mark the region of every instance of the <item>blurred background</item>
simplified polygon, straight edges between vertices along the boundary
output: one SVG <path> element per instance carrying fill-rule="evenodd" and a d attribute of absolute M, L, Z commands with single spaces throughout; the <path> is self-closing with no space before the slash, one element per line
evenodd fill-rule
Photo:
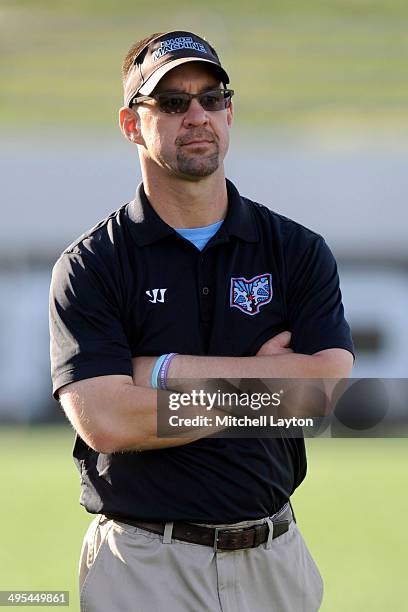
<path fill-rule="evenodd" d="M 62 250 L 85 230 L 132 198 L 140 177 L 136 148 L 124 140 L 117 127 L 117 109 L 122 105 L 121 62 L 131 44 L 152 32 L 176 29 L 194 30 L 212 41 L 229 72 L 235 95 L 235 122 L 226 173 L 244 194 L 324 235 L 339 264 L 344 305 L 356 346 L 355 377 L 407 377 L 408 237 L 408 79 L 408 3 L 404 0 L 276 0 L 187 2 L 88 0 L 46 1 L 0 0 L 0 173 L 2 200 L 0 235 L 0 464 L 3 488 L 1 512 L 0 589 L 71 589 L 72 610 L 78 609 L 75 572 L 80 543 L 89 518 L 78 504 L 79 484 L 70 456 L 73 435 L 51 393 L 47 307 L 51 268 Z M 408 594 L 400 555 L 408 538 L 386 525 L 404 523 L 408 508 L 406 440 L 308 440 L 311 473 L 296 496 L 304 532 L 327 581 L 323 611 L 406 610 Z M 406 413 L 405 401 L 398 401 L 395 410 Z"/>

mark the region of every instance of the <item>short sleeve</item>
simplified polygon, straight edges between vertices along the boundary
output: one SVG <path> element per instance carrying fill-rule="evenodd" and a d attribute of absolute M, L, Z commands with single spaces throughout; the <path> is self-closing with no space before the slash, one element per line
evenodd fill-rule
<path fill-rule="evenodd" d="M 69 383 L 97 376 L 119 374 L 132 376 L 131 354 L 126 335 L 124 331 L 117 302 L 107 288 L 109 279 L 104 282 L 103 273 L 92 265 L 81 253 L 69 252 L 63 254 L 56 263 L 53 269 L 50 291 L 49 309 L 51 373 L 54 397 L 58 400 L 58 389 Z"/>
<path fill-rule="evenodd" d="M 354 355 L 354 349 L 349 325 L 345 319 L 336 261 L 324 240 L 320 236 L 316 236 L 310 240 L 305 248 L 297 248 L 298 256 L 295 264 L 289 272 L 288 277 L 287 304 L 289 323 L 292 334 L 292 347 L 296 353 L 311 354 L 323 350 L 333 348 L 342 348 L 348 350 Z"/>

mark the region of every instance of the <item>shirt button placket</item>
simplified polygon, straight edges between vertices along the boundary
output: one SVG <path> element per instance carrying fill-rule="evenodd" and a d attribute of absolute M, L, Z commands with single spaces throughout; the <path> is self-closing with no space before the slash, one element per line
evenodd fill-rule
<path fill-rule="evenodd" d="M 199 258 L 199 263 L 198 267 L 199 271 L 198 277 L 199 283 L 200 300 L 201 310 L 201 320 L 206 323 L 210 322 L 211 314 L 212 310 L 211 305 L 212 295 L 209 281 L 211 277 L 210 274 L 210 263 L 207 257 L 202 253 Z"/>

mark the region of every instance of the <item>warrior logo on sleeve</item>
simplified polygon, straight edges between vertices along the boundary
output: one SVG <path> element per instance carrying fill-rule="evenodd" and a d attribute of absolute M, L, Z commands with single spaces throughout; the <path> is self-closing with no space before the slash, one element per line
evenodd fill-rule
<path fill-rule="evenodd" d="M 238 308 L 246 314 L 250 315 L 254 315 L 259 313 L 261 306 L 265 305 L 271 301 L 273 293 L 272 286 L 272 275 L 269 273 L 253 277 L 252 279 L 248 280 L 243 277 L 231 278 L 230 297 L 230 306 Z"/>

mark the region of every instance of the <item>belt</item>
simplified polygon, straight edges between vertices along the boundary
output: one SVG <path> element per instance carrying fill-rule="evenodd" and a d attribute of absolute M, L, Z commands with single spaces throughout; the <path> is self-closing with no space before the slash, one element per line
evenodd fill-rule
<path fill-rule="evenodd" d="M 196 525 L 191 523 L 175 522 L 173 525 L 172 536 L 174 539 L 213 547 L 215 551 L 218 550 L 234 550 L 254 548 L 267 541 L 269 533 L 269 524 L 266 522 L 242 528 L 213 528 Z M 122 517 L 115 515 L 107 514 L 106 518 L 125 523 L 159 535 L 164 535 L 166 522 L 143 522 Z M 293 517 L 289 505 L 276 520 L 272 520 L 273 526 L 273 539 L 274 539 L 287 532 Z"/>

